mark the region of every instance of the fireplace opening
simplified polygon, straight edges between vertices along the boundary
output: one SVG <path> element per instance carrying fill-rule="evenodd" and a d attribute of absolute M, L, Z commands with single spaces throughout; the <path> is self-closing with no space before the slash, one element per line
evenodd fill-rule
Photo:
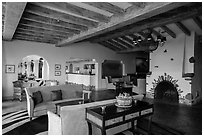
<path fill-rule="evenodd" d="M 179 95 L 177 89 L 170 81 L 164 81 L 166 80 L 159 82 L 156 87 L 154 93 L 154 99 L 157 101 L 168 103 L 179 103 Z"/>

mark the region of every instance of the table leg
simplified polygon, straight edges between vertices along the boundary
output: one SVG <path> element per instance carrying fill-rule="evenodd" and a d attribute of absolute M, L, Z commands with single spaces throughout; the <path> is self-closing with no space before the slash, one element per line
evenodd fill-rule
<path fill-rule="evenodd" d="M 152 116 L 149 116 L 148 129 L 148 134 L 152 133 L 151 132 L 151 128 Z"/>
<path fill-rule="evenodd" d="M 101 133 L 102 135 L 106 135 L 106 130 L 105 129 L 101 129 Z"/>
<path fill-rule="evenodd" d="M 89 135 L 92 135 L 92 127 L 91 123 L 87 121 L 88 125 Z"/>
<path fill-rule="evenodd" d="M 135 134 L 135 128 L 134 121 L 135 120 L 131 121 L 131 129 L 134 136 Z"/>

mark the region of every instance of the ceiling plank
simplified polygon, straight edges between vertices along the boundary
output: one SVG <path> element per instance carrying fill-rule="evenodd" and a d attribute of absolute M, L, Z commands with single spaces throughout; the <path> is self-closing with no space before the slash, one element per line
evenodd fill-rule
<path fill-rule="evenodd" d="M 27 3 L 27 6 L 26 11 L 29 12 L 39 14 L 43 16 L 45 16 L 56 19 L 60 19 L 61 21 L 61 19 L 67 22 L 76 24 L 83 25 L 87 26 L 91 28 L 96 27 L 98 26 L 98 22 L 96 22 L 82 18 L 77 17 L 72 15 L 70 15 L 57 11 L 46 8 L 45 8 L 35 5 L 29 3 L 28 5 Z"/>
<path fill-rule="evenodd" d="M 175 8 L 178 7 L 188 4 L 187 2 L 177 2 L 173 3 L 169 2 L 162 3 L 156 2 L 158 3 L 152 3 L 148 5 L 144 5 L 146 6 L 141 10 L 134 10 L 127 15 L 122 17 L 118 17 L 112 18 L 111 19 L 109 23 L 103 24 L 97 27 L 98 28 L 93 28 L 89 31 L 88 32 L 80 33 L 79 35 L 75 36 L 72 37 L 62 41 L 55 45 L 58 46 L 65 46 L 72 43 L 86 39 L 97 35 L 102 34 L 107 32 L 112 31 L 121 27 L 123 27 L 132 24 L 133 22 L 137 22 L 146 19 L 144 18 L 149 18 L 154 16 L 165 12 Z"/>
<path fill-rule="evenodd" d="M 83 26 L 78 24 L 75 24 L 64 21 L 60 19 L 56 19 L 40 15 L 32 13 L 26 12 L 25 11 L 22 17 L 24 20 L 24 18 L 33 20 L 34 21 L 39 21 L 44 23 L 51 24 L 58 26 L 63 26 L 67 28 L 70 28 L 82 31 L 84 31 L 88 30 L 88 27 L 87 26 Z"/>
<path fill-rule="evenodd" d="M 190 30 L 186 27 L 180 22 L 176 22 L 175 24 L 179 27 L 179 29 L 183 31 L 183 33 L 184 33 L 189 36 L 191 35 L 191 34 Z"/>
<path fill-rule="evenodd" d="M 48 34 L 40 32 L 36 32 L 27 30 L 18 30 L 14 33 L 19 34 L 23 34 L 34 35 L 41 36 L 47 38 L 45 37 L 50 37 L 55 38 L 59 40 L 60 39 L 64 39 L 68 37 L 66 37 L 52 34 Z"/>
<path fill-rule="evenodd" d="M 50 34 L 54 33 L 58 35 L 64 35 L 70 37 L 68 36 L 73 36 L 69 33 L 61 32 L 53 30 L 46 29 L 32 26 L 27 25 L 19 24 L 18 28 L 21 28 L 27 30 L 32 30 L 39 31 Z"/>
<path fill-rule="evenodd" d="M 60 26 L 53 25 L 49 24 L 42 23 L 38 21 L 28 20 L 30 19 L 25 18 L 23 19 L 21 19 L 20 24 L 24 24 L 28 25 L 41 27 L 47 29 L 51 29 L 63 32 L 69 32 L 71 34 L 78 34 L 81 32 L 78 30 L 72 29 Z"/>
<path fill-rule="evenodd" d="M 111 39 L 106 42 L 111 43 L 114 45 L 118 47 L 122 50 L 128 49 L 123 45 L 122 45 L 113 39 Z"/>
<path fill-rule="evenodd" d="M 124 10 L 110 3 L 106 2 L 85 2 L 83 3 L 88 4 L 95 7 L 100 9 L 105 10 L 116 15 L 121 14 L 125 13 L 124 12 Z"/>
<path fill-rule="evenodd" d="M 3 40 L 12 40 L 12 38 L 14 34 L 19 22 L 24 10 L 26 6 L 26 2 L 7 2 L 6 5 L 5 17 L 3 33 Z"/>
<path fill-rule="evenodd" d="M 202 22 L 200 18 L 198 17 L 193 17 L 194 22 L 195 22 L 200 29 L 202 29 Z"/>
<path fill-rule="evenodd" d="M 58 41 L 51 40 L 47 40 L 39 38 L 28 37 L 24 36 L 14 36 L 13 39 L 24 40 L 31 41 L 45 43 L 54 44 Z"/>
<path fill-rule="evenodd" d="M 122 38 L 115 38 L 115 40 L 123 45 L 124 45 L 128 48 L 133 48 L 133 46 L 127 42 L 125 40 L 124 42 Z"/>
<path fill-rule="evenodd" d="M 62 38 L 58 38 L 47 35 L 46 36 L 44 35 L 28 34 L 29 33 L 25 34 L 27 33 L 16 32 L 15 35 L 16 36 L 23 36 L 28 37 L 39 38 L 47 40 L 51 40 L 58 41 Z"/>
<path fill-rule="evenodd" d="M 101 14 L 88 10 L 90 9 L 85 9 L 69 3 L 63 2 L 36 2 L 38 3 L 33 3 L 33 4 L 43 7 L 53 10 L 54 10 L 65 13 L 65 14 L 69 14 L 72 13 L 83 17 L 87 17 L 87 18 L 95 20 L 101 22 L 108 22 L 110 18 Z"/>
<path fill-rule="evenodd" d="M 117 32 L 113 33 L 113 31 L 111 35 L 109 35 L 107 34 L 103 36 L 98 37 L 98 38 L 93 40 L 92 42 L 96 42 L 103 41 L 114 38 L 123 36 L 142 31 L 143 30 L 149 28 L 153 28 L 168 24 L 173 23 L 186 19 L 191 18 L 193 16 L 197 16 L 195 15 L 201 14 L 201 8 L 197 8 L 199 9 L 190 10 L 173 15 L 168 17 L 164 17 L 159 19 L 157 18 L 156 20 L 153 16 L 152 22 L 151 19 L 146 19 L 148 20 L 144 21 L 133 24 L 129 27 L 127 26 L 120 29 L 122 30 L 117 30 Z"/>
<path fill-rule="evenodd" d="M 134 48 L 133 42 L 132 39 L 129 38 L 125 36 L 121 36 L 122 39 L 126 41 L 130 44 L 133 45 Z"/>
<path fill-rule="evenodd" d="M 41 31 L 31 30 L 24 29 L 20 28 L 17 28 L 16 32 L 23 32 L 32 34 L 35 33 L 33 34 L 45 35 L 49 35 L 54 37 L 58 37 L 64 39 L 68 37 L 69 36 L 63 35 L 61 35 L 53 33 L 46 33 Z"/>
<path fill-rule="evenodd" d="M 170 29 L 165 25 L 161 26 L 161 28 L 169 34 L 172 38 L 176 38 L 176 34 Z"/>

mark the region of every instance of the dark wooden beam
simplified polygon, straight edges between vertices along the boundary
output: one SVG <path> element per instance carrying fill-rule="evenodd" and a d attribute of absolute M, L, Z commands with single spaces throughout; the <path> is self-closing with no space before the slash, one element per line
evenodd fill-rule
<path fill-rule="evenodd" d="M 93 42 L 105 41 L 106 40 L 115 38 L 134 33 L 139 32 L 145 29 L 149 28 L 153 28 L 168 24 L 174 23 L 185 19 L 192 18 L 190 17 L 195 16 L 201 14 L 201 9 L 199 8 L 200 9 L 195 9 L 191 11 L 191 10 L 167 17 L 162 18 L 160 19 L 156 19 L 153 17 L 152 21 L 149 19 L 140 23 L 137 23 L 128 28 L 127 26 L 123 28 L 120 28 L 124 31 L 120 31 L 110 34 L 112 35 L 108 35 L 108 34 L 104 36 L 94 40 Z"/>
<path fill-rule="evenodd" d="M 189 36 L 191 35 L 191 34 L 190 30 L 186 27 L 180 22 L 178 22 L 174 23 L 178 26 L 181 31 L 184 31 L 182 32 Z"/>
<path fill-rule="evenodd" d="M 122 50 L 127 49 L 124 45 L 122 45 L 113 39 L 111 39 L 106 42 L 111 43 L 112 43 L 112 44 L 117 46 L 118 47 Z"/>
<path fill-rule="evenodd" d="M 194 22 L 195 22 L 200 29 L 202 29 L 202 22 L 200 18 L 198 17 L 193 17 Z"/>
<path fill-rule="evenodd" d="M 128 48 L 133 48 L 133 46 L 127 42 L 122 39 L 123 38 L 115 38 L 115 40 L 123 45 L 124 45 Z"/>
<path fill-rule="evenodd" d="M 108 43 L 104 42 L 100 42 L 97 44 L 99 44 L 114 51 L 119 51 L 120 49 L 113 46 Z"/>
<path fill-rule="evenodd" d="M 37 31 L 45 33 L 52 34 L 54 33 L 58 35 L 63 35 L 68 37 L 71 36 L 73 36 L 69 33 L 61 32 L 53 30 L 46 29 L 32 26 L 20 24 L 19 23 L 18 28 L 19 28 L 27 30 L 30 30 Z"/>
<path fill-rule="evenodd" d="M 23 17 L 22 15 L 22 19 L 30 19 L 34 21 L 37 21 L 53 25 L 59 26 L 63 26 L 67 28 L 70 28 L 82 31 L 84 31 L 88 30 L 88 27 L 86 26 L 81 25 L 77 24 L 70 23 L 62 20 L 63 19 L 57 19 L 53 18 L 40 15 L 34 13 L 24 12 Z"/>
<path fill-rule="evenodd" d="M 48 24 L 42 22 L 30 20 L 29 18 L 23 18 L 25 19 L 21 19 L 20 24 L 28 25 L 30 26 L 39 27 L 47 29 L 56 30 L 56 31 L 65 32 L 65 33 L 67 32 L 71 34 L 79 34 L 80 32 L 79 30 L 67 28 L 65 27 L 59 26 Z"/>
<path fill-rule="evenodd" d="M 108 22 L 110 18 L 102 14 L 100 14 L 96 12 L 91 11 L 91 10 L 80 7 L 77 6 L 70 3 L 62 2 L 36 2 L 38 3 L 33 3 L 33 4 L 43 7 L 53 10 L 57 11 L 62 12 L 69 15 L 71 13 L 84 17 L 85 17 L 101 22 Z"/>
<path fill-rule="evenodd" d="M 129 12 L 129 15 L 120 17 L 111 18 L 110 22 L 101 25 L 96 28 L 94 28 L 89 31 L 85 33 L 80 33 L 80 35 L 74 36 L 73 37 L 66 40 L 64 40 L 58 43 L 56 46 L 65 46 L 72 43 L 86 39 L 90 38 L 91 37 L 106 33 L 129 25 L 135 22 L 136 22 L 152 17 L 163 13 L 173 9 L 179 7 L 189 4 L 188 2 L 176 2 L 171 3 L 171 2 L 158 3 L 154 2 L 156 3 L 151 3 L 150 5 L 146 5 L 142 10 L 140 8 L 139 10 L 135 9 L 131 12 Z M 122 36 L 125 34 L 121 35 L 120 33 L 120 36 Z M 129 33 L 130 34 L 133 32 Z M 117 37 L 112 37 L 115 38 Z M 103 40 L 98 40 L 101 41 Z M 109 39 L 108 37 L 107 39 Z"/>
<path fill-rule="evenodd" d="M 133 40 L 125 36 L 121 36 L 122 39 L 126 41 L 130 44 L 133 45 Z"/>
<path fill-rule="evenodd" d="M 95 7 L 109 12 L 117 15 L 119 14 L 123 14 L 124 12 L 124 10 L 110 3 L 106 2 L 83 2 L 85 3 Z"/>
<path fill-rule="evenodd" d="M 83 25 L 87 26 L 91 28 L 96 27 L 98 26 L 98 22 L 93 21 L 85 19 L 86 18 L 81 18 L 71 15 L 70 15 L 57 11 L 46 8 L 41 7 L 36 5 L 31 4 L 27 4 L 26 12 L 29 12 L 39 14 L 43 16 L 45 16 L 51 18 L 58 19 L 62 20 L 61 19 L 68 22 L 76 24 Z"/>
<path fill-rule="evenodd" d="M 176 38 L 176 34 L 170 29 L 166 26 L 164 25 L 160 27 L 169 34 L 172 38 Z"/>

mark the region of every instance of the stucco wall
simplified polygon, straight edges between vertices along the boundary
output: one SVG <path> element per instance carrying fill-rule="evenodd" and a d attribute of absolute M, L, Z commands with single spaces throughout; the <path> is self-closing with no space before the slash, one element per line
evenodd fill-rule
<path fill-rule="evenodd" d="M 23 41 L 16 40 L 12 41 L 3 41 L 2 44 L 2 95 L 3 97 L 12 96 L 13 94 L 13 87 L 12 82 L 16 80 L 17 80 L 17 69 L 15 73 L 11 74 L 5 73 L 5 65 L 7 64 L 11 64 L 15 65 L 16 70 L 18 64 L 22 59 L 23 58 L 29 55 L 37 55 L 41 56 L 45 59 L 46 59 L 49 65 L 50 79 L 54 79 L 58 80 L 61 84 L 65 82 L 65 70 L 66 60 L 67 62 L 70 58 L 85 58 L 96 59 L 99 65 L 99 88 L 105 88 L 104 80 L 101 79 L 101 63 L 102 63 L 104 59 L 121 60 L 122 60 L 125 65 L 125 73 L 131 73 L 135 72 L 135 67 L 133 67 L 135 62 L 134 59 L 136 55 L 134 54 L 128 54 L 130 55 L 122 54 L 117 54 L 109 49 L 97 44 L 87 43 L 89 42 L 83 43 L 81 43 L 65 47 L 54 47 L 54 45 L 46 44 L 42 43 Z M 54 73 L 54 68 L 55 64 L 61 64 L 61 76 L 55 76 Z"/>

